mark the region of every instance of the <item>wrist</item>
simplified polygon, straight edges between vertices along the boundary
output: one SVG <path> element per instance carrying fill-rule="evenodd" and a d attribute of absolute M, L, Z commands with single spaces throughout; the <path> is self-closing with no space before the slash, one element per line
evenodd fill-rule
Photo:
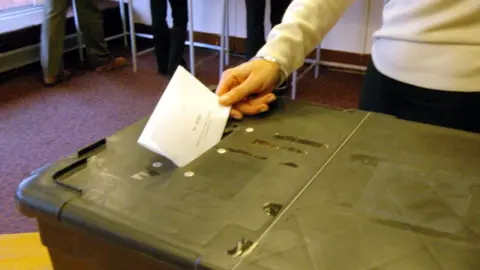
<path fill-rule="evenodd" d="M 250 61 L 255 60 L 262 60 L 273 64 L 278 67 L 278 72 L 277 86 L 281 85 L 286 79 L 288 76 L 287 74 L 282 67 L 278 60 L 273 57 L 269 56 L 259 55 L 250 59 Z"/>

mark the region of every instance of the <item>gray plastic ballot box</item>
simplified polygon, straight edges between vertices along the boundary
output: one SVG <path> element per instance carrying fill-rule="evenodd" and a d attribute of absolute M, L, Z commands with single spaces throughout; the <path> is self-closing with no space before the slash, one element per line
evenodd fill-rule
<path fill-rule="evenodd" d="M 38 170 L 20 184 L 16 195 L 19 209 L 24 215 L 37 219 L 42 240 L 49 251 L 55 269 L 150 269 L 333 270 L 480 270 L 480 135 L 400 120 L 389 116 L 353 110 L 342 111 L 297 101 L 279 100 L 270 114 L 228 124 L 222 142 L 184 168 L 177 168 L 166 159 L 139 146 L 136 142 L 147 120 L 143 120 L 105 139 L 92 144 L 67 157 Z"/>

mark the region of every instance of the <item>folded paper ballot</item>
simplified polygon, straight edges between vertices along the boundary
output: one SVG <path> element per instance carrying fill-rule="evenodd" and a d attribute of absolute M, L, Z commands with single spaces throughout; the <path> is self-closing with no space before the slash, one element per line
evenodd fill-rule
<path fill-rule="evenodd" d="M 179 167 L 183 167 L 217 144 L 220 141 L 229 116 L 230 108 L 219 104 L 217 95 L 216 95 L 181 66 L 175 72 L 154 111 L 147 123 L 138 141 L 140 145 L 169 159 Z"/>

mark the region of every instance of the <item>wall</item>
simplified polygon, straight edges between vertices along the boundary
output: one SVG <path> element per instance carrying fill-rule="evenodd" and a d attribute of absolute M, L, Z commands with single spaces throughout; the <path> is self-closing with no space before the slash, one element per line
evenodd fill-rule
<path fill-rule="evenodd" d="M 381 13 L 383 5 L 383 0 L 357 0 L 347 11 L 341 19 L 323 41 L 322 46 L 325 49 L 363 54 L 369 54 L 371 47 L 371 36 L 373 32 L 381 26 Z M 194 24 L 195 31 L 210 33 L 220 33 L 221 21 L 222 0 L 193 0 Z M 246 35 L 245 9 L 244 0 L 230 0 L 230 36 L 245 37 Z M 134 0 L 134 8 L 137 22 L 148 24 L 151 22 L 149 4 L 150 0 Z M 268 15 L 269 11 L 267 8 L 266 25 L 269 25 L 268 20 Z"/>
<path fill-rule="evenodd" d="M 369 14 L 368 17 L 368 21 L 366 29 L 366 35 L 367 37 L 365 47 L 365 51 L 366 55 L 371 53 L 372 43 L 372 36 L 375 31 L 381 27 L 382 22 L 382 18 L 383 0 L 370 0 L 370 4 L 368 6 L 368 10 Z"/>

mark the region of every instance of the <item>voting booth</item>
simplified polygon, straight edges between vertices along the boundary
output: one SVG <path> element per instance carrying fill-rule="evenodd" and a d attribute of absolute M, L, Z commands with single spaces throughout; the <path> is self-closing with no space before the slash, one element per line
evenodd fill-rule
<path fill-rule="evenodd" d="M 480 269 L 480 135 L 399 120 L 389 116 L 353 110 L 339 110 L 306 103 L 281 99 L 276 101 L 271 112 L 239 122 L 229 122 L 219 143 L 198 158 L 183 167 L 177 167 L 170 160 L 140 146 L 137 141 L 146 124 L 145 119 L 107 138 L 92 143 L 69 156 L 37 170 L 21 183 L 16 194 L 18 209 L 25 215 L 37 220 L 43 244 L 48 248 L 55 269 L 247 269 L 251 270 L 298 269 L 414 269 L 431 270 L 454 269 Z"/>

